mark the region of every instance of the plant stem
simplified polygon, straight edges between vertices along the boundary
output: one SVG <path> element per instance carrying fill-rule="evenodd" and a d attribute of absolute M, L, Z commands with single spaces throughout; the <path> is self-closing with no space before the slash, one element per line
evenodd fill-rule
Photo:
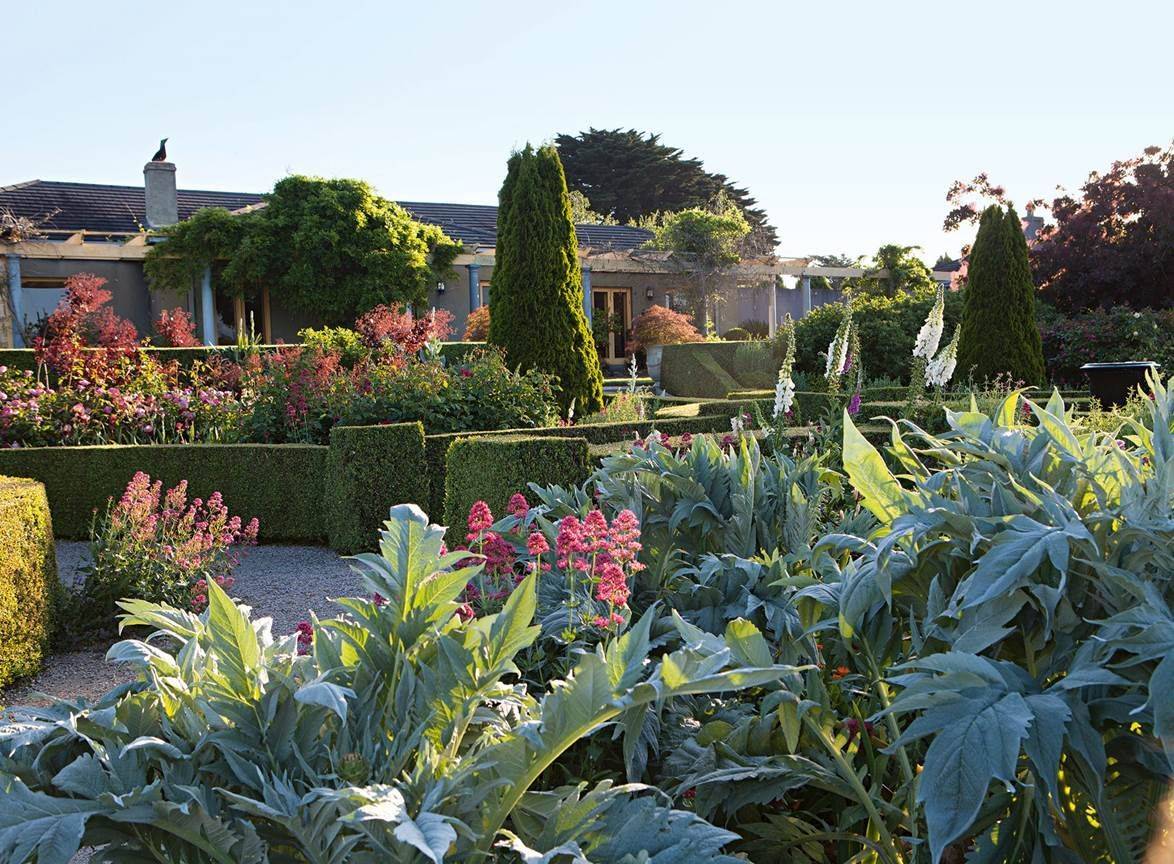
<path fill-rule="evenodd" d="M 842 777 L 852 788 L 876 830 L 892 862 L 903 862 L 903 857 L 869 794 L 839 748 L 819 723 L 814 720 L 810 712 L 803 716 L 803 722 L 807 727 L 820 741 L 836 763 Z"/>

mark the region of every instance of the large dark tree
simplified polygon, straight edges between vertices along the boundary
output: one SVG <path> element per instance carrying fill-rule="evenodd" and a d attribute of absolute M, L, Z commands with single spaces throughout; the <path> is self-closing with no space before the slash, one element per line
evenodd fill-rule
<path fill-rule="evenodd" d="M 960 377 L 970 376 L 979 383 L 1008 373 L 1015 380 L 1034 385 L 1043 383 L 1044 373 L 1041 339 L 1035 317 L 1035 288 L 1032 281 L 1027 247 L 1018 215 L 1013 208 L 992 204 L 983 212 L 977 236 L 971 251 L 967 284 L 964 290 L 964 304 L 957 364 Z"/>
<path fill-rule="evenodd" d="M 661 143 L 659 134 L 634 130 L 590 128 L 575 135 L 561 133 L 556 139 L 569 188 L 583 193 L 589 200 L 593 211 L 614 216 L 620 222 L 627 223 L 658 212 L 665 213 L 705 207 L 722 192 L 735 202 L 752 228 L 757 252 L 764 254 L 772 252 L 778 243 L 777 231 L 747 189 L 735 186 L 726 175 L 706 171 L 701 160 L 685 157 L 682 150 Z"/>
<path fill-rule="evenodd" d="M 1078 198 L 1063 194 L 1050 203 L 1054 224 L 1044 228 L 1031 253 L 1037 281 L 1048 301 L 1064 311 L 1121 305 L 1137 307 L 1171 308 L 1174 304 L 1174 145 L 1165 149 L 1150 147 L 1139 157 L 1114 163 L 1106 173 L 1091 173 Z"/>
<path fill-rule="evenodd" d="M 503 347 L 510 367 L 533 368 L 559 376 L 561 407 L 565 412 L 572 402 L 579 417 L 599 410 L 602 406 L 602 373 L 584 308 L 577 239 L 564 174 L 557 150 L 551 145 L 535 150 L 528 146 L 510 157 L 507 175 L 499 195 L 496 254 L 490 298 L 489 342 Z"/>

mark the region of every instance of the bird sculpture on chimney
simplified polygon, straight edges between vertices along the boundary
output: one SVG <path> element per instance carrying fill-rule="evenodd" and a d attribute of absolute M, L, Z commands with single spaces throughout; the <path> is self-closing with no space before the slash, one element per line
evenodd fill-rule
<path fill-rule="evenodd" d="M 167 138 L 161 139 L 159 148 L 155 154 L 152 157 L 151 161 L 156 162 L 163 162 L 167 161 L 166 144 L 169 139 Z"/>

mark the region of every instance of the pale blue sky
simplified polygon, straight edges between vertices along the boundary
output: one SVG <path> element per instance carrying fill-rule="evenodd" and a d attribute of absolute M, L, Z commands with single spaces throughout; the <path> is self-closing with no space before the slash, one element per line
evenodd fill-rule
<path fill-rule="evenodd" d="M 4 11 L 5 123 L 0 149 L 0 185 L 33 178 L 141 184 L 141 166 L 165 134 L 184 187 L 264 192 L 286 172 L 365 178 L 390 198 L 493 204 L 511 148 L 592 126 L 649 129 L 749 188 L 780 228 L 782 254 L 869 253 L 885 241 L 921 245 L 930 261 L 966 238 L 941 233 L 945 191 L 952 180 L 986 170 L 1019 202 L 1079 182 L 1090 171 L 1174 138 L 1174 77 L 1169 40 L 1174 28 L 1174 5 L 1168 2 L 770 2 L 707 2 L 485 3 L 269 2 L 26 3 Z"/>

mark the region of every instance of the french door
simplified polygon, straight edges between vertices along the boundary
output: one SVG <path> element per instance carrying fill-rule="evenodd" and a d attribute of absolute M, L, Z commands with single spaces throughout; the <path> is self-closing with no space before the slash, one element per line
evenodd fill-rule
<path fill-rule="evenodd" d="M 631 288 L 592 288 L 593 331 L 598 334 L 603 325 L 597 323 L 600 319 L 607 321 L 608 330 L 604 341 L 600 359 L 604 363 L 610 365 L 623 365 L 627 360 L 627 335 L 631 325 Z"/>

